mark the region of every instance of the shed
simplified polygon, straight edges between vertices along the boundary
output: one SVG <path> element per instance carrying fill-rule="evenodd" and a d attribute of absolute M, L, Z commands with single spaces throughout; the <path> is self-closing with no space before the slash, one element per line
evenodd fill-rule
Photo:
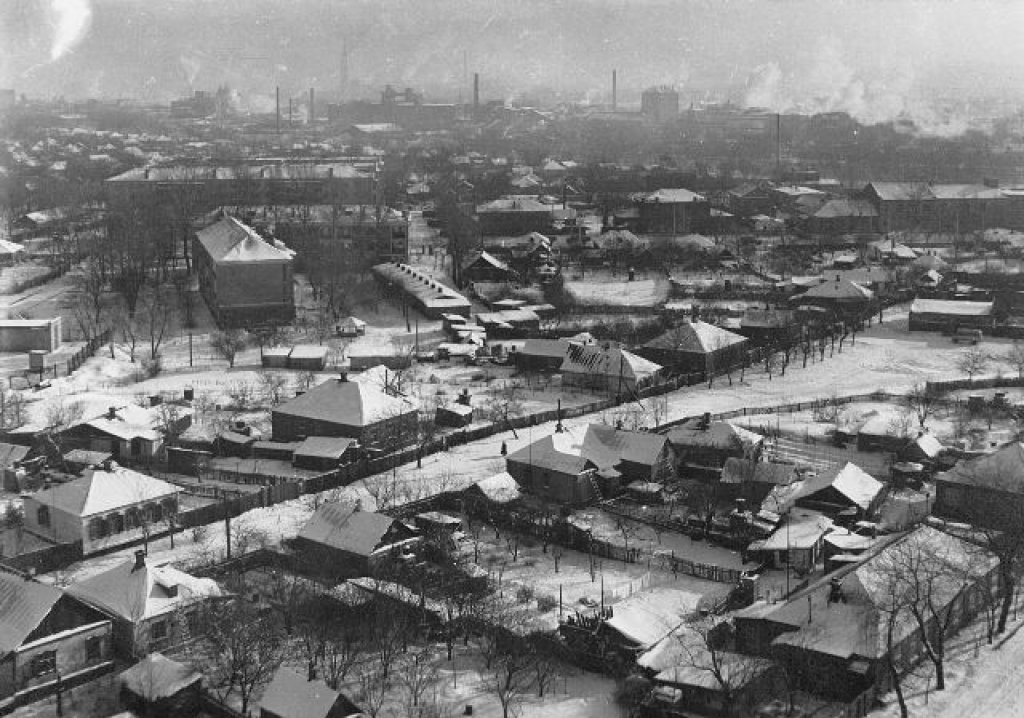
<path fill-rule="evenodd" d="M 853 508 L 862 516 L 871 513 L 878 505 L 883 497 L 883 484 L 849 461 L 845 466 L 837 470 L 808 479 L 795 496 L 794 500 L 797 505 L 820 510 L 834 515 L 846 509 Z"/>
<path fill-rule="evenodd" d="M 335 469 L 343 463 L 347 463 L 346 459 L 354 458 L 354 452 L 358 445 L 354 439 L 341 437 L 310 436 L 296 446 L 292 458 L 293 464 L 296 468 L 300 468 L 318 471 L 328 471 Z"/>
<path fill-rule="evenodd" d="M 474 411 L 472 407 L 463 404 L 455 403 L 451 403 L 444 406 L 439 406 L 436 411 L 435 416 L 435 423 L 441 426 L 458 427 L 469 426 L 473 420 Z"/>
<path fill-rule="evenodd" d="M 325 346 L 309 345 L 299 345 L 293 348 L 288 358 L 288 368 L 297 370 L 312 371 L 321 371 L 325 369 L 330 348 Z"/>
<path fill-rule="evenodd" d="M 276 347 L 271 347 L 263 350 L 261 363 L 263 367 L 272 368 L 287 368 L 289 356 L 292 351 L 291 347 L 280 346 Z"/>

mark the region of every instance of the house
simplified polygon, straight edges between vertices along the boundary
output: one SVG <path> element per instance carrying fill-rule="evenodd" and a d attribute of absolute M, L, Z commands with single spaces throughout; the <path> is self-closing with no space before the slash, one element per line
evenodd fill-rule
<path fill-rule="evenodd" d="M 118 680 L 121 690 L 121 702 L 124 707 L 135 714 L 158 718 L 174 718 L 200 715 L 201 709 L 202 674 L 183 664 L 165 657 L 162 653 L 153 652 L 120 674 Z"/>
<path fill-rule="evenodd" d="M 145 551 L 137 550 L 134 558 L 123 562 L 110 569 L 70 585 L 67 590 L 70 595 L 101 612 L 112 620 L 114 649 L 119 656 L 128 659 L 177 646 L 188 640 L 197 623 L 197 615 L 202 603 L 224 595 L 214 579 L 194 577 L 169 565 L 151 565 L 146 562 Z"/>
<path fill-rule="evenodd" d="M 799 479 L 795 464 L 766 461 L 757 461 L 736 457 L 728 457 L 722 468 L 718 494 L 724 498 L 743 499 L 747 505 L 755 507 L 761 506 L 776 487 L 790 486 Z M 767 506 L 768 510 L 778 507 Z"/>
<path fill-rule="evenodd" d="M 564 339 L 537 339 L 531 338 L 525 340 L 524 345 L 512 355 L 516 368 L 522 371 L 557 371 L 561 366 L 568 352 L 569 342 Z"/>
<path fill-rule="evenodd" d="M 599 657 L 613 665 L 628 667 L 635 663 L 640 656 L 650 650 L 679 628 L 685 622 L 696 617 L 703 598 L 701 594 L 669 587 L 658 587 L 639 591 L 623 599 L 596 616 L 570 615 L 568 620 L 558 627 L 570 650 Z"/>
<path fill-rule="evenodd" d="M 463 427 L 472 424 L 474 415 L 474 410 L 472 406 L 456 402 L 441 406 L 438 406 L 435 412 L 435 424 L 439 426 L 458 427 Z"/>
<path fill-rule="evenodd" d="M 681 188 L 663 188 L 650 193 L 635 196 L 634 203 L 639 213 L 638 230 L 645 234 L 664 234 L 681 235 L 704 231 L 710 221 L 710 205 L 706 198 L 689 190 Z"/>
<path fill-rule="evenodd" d="M 172 410 L 165 411 L 157 407 L 140 407 L 136 405 L 126 405 L 121 407 L 109 407 L 104 414 L 79 421 L 58 432 L 55 438 L 63 449 L 82 449 L 109 453 L 116 461 L 147 463 L 158 460 L 162 452 L 167 434 L 177 434 L 188 428 L 192 421 L 192 411 L 190 407 L 174 405 Z"/>
<path fill-rule="evenodd" d="M 563 386 L 571 386 L 618 395 L 635 395 L 637 391 L 656 382 L 663 372 L 663 367 L 627 351 L 612 343 L 607 342 L 599 345 L 578 345 L 571 342 L 560 368 Z"/>
<path fill-rule="evenodd" d="M 788 512 L 782 525 L 777 528 L 767 538 L 753 541 L 747 547 L 748 554 L 766 562 L 776 569 L 792 568 L 798 575 L 803 575 L 812 571 L 822 558 L 823 542 L 826 536 L 833 528 L 833 521 L 816 511 L 793 509 Z"/>
<path fill-rule="evenodd" d="M 621 484 L 637 481 L 660 483 L 673 477 L 674 455 L 671 446 L 663 435 L 644 432 L 625 431 L 599 424 L 591 424 L 586 427 L 573 427 L 538 440 L 505 457 L 508 471 L 526 490 L 569 504 L 586 503 L 596 497 L 599 491 L 605 493 Z"/>
<path fill-rule="evenodd" d="M 844 279 L 837 273 L 833 281 L 824 281 L 800 294 L 792 297 L 790 301 L 804 305 L 820 306 L 837 314 L 845 314 L 862 315 L 870 308 L 875 296 L 871 290 L 852 280 Z"/>
<path fill-rule="evenodd" d="M 481 234 L 487 236 L 515 236 L 536 232 L 540 233 L 548 231 L 553 223 L 553 205 L 545 204 L 532 195 L 507 195 L 476 207 L 476 212 Z"/>
<path fill-rule="evenodd" d="M 866 200 L 842 198 L 828 200 L 808 217 L 805 226 L 808 234 L 832 236 L 851 234 L 870 234 L 878 231 L 878 211 L 872 203 Z"/>
<path fill-rule="evenodd" d="M 709 417 L 689 420 L 667 432 L 666 437 L 674 448 L 679 466 L 722 468 L 730 457 L 742 458 L 754 460 L 759 457 L 764 440 L 763 436 L 726 422 L 711 422 Z"/>
<path fill-rule="evenodd" d="M 765 309 L 757 308 L 749 308 L 745 310 L 740 322 L 737 332 L 756 343 L 772 343 L 795 335 L 800 328 L 796 311 L 791 309 L 766 307 Z"/>
<path fill-rule="evenodd" d="M 197 232 L 193 246 L 193 254 L 201 295 L 220 326 L 248 326 L 273 322 L 287 323 L 294 318 L 293 253 L 264 239 L 254 230 L 233 217 L 225 215 L 217 222 Z"/>
<path fill-rule="evenodd" d="M 81 478 L 24 497 L 25 529 L 31 533 L 58 543 L 81 542 L 83 554 L 87 555 L 106 548 L 131 542 L 159 532 L 161 524 L 177 513 L 180 488 L 166 482 L 119 466 L 112 462 L 98 468 L 87 469 Z"/>
<path fill-rule="evenodd" d="M 911 667 L 923 651 L 920 626 L 906 611 L 891 615 L 891 592 L 905 595 L 912 589 L 905 571 L 900 569 L 905 556 L 935 556 L 939 560 L 970 569 L 967 573 L 940 572 L 929 586 L 937 612 L 954 627 L 960 627 L 986 603 L 979 596 L 995 590 L 996 560 L 963 540 L 929 527 L 922 527 L 892 540 L 880 541 L 856 561 L 820 579 L 781 602 L 771 603 L 760 601 L 734 614 L 736 650 L 747 654 L 773 658 L 783 664 L 799 689 L 848 703 L 857 702 L 854 715 L 865 715 L 873 702 L 873 695 L 891 689 L 890 657 L 901 674 Z M 934 630 L 935 618 L 925 618 L 926 630 Z M 890 619 L 893 633 L 889 641 Z"/>
<path fill-rule="evenodd" d="M 985 332 L 991 332 L 995 326 L 995 306 L 993 302 L 983 302 L 917 298 L 912 302 L 909 318 L 909 331 L 938 331 L 948 333 L 954 333 L 961 328 L 979 329 Z"/>
<path fill-rule="evenodd" d="M 818 510 L 828 515 L 836 516 L 847 510 L 855 511 L 859 519 L 870 515 L 878 508 L 885 496 L 884 485 L 854 464 L 849 462 L 841 468 L 825 472 L 808 479 L 793 498 L 797 506 Z"/>
<path fill-rule="evenodd" d="M 461 276 L 465 281 L 476 282 L 506 282 L 513 278 L 513 273 L 507 264 L 485 251 L 481 251 L 476 256 L 469 259 L 463 266 Z"/>
<path fill-rule="evenodd" d="M 748 341 L 746 337 L 698 320 L 683 323 L 644 344 L 638 351 L 642 356 L 663 366 L 670 371 L 681 373 L 695 373 L 718 372 L 746 361 L 746 348 Z"/>
<path fill-rule="evenodd" d="M 729 190 L 726 194 L 727 209 L 734 214 L 745 216 L 770 213 L 774 210 L 778 197 L 770 183 L 765 181 L 749 182 Z"/>
<path fill-rule="evenodd" d="M 968 522 L 987 528 L 1016 527 L 1020 525 L 1024 516 L 1024 444 L 1016 440 L 990 454 L 958 463 L 954 468 L 935 476 L 936 497 L 934 512 L 937 516 Z"/>
<path fill-rule="evenodd" d="M 342 694 L 329 688 L 324 682 L 316 679 L 309 680 L 285 666 L 281 666 L 275 673 L 273 678 L 265 690 L 260 700 L 260 718 L 344 718 L 348 716 L 361 715 L 360 709 Z"/>
<path fill-rule="evenodd" d="M 292 462 L 295 467 L 317 471 L 330 471 L 350 461 L 355 460 L 358 444 L 353 438 L 338 437 L 309 436 L 295 447 L 292 456 Z"/>
<path fill-rule="evenodd" d="M 415 534 L 400 521 L 392 517 L 339 503 L 328 503 L 320 506 L 303 527 L 295 540 L 296 548 L 306 553 L 303 558 L 318 572 L 336 577 L 366 575 L 386 562 L 395 550 L 400 555 L 405 547 L 415 540 Z"/>
<path fill-rule="evenodd" d="M 395 397 L 364 382 L 349 381 L 344 376 L 327 380 L 272 410 L 272 428 L 275 441 L 289 441 L 300 440 L 310 436 L 345 437 L 357 440 L 364 447 L 377 447 L 383 450 L 393 450 L 409 445 L 416 440 L 418 429 L 418 411 L 411 402 L 401 397 Z"/>
<path fill-rule="evenodd" d="M 91 671 L 100 672 L 112 666 L 111 622 L 99 612 L 56 588 L 0 569 L 0 706 L 8 705 L 31 692 L 34 700 L 38 700 L 38 692 L 51 693 L 58 678 Z"/>

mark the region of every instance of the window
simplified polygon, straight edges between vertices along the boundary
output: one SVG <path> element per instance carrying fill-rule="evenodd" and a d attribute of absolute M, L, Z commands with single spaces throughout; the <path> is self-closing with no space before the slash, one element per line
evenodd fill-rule
<path fill-rule="evenodd" d="M 167 623 L 164 621 L 159 621 L 151 624 L 150 634 L 152 640 L 156 641 L 164 639 L 167 637 Z"/>
<path fill-rule="evenodd" d="M 94 636 L 87 639 L 85 645 L 87 660 L 93 660 L 101 658 L 102 648 L 102 638 L 98 636 Z"/>
<path fill-rule="evenodd" d="M 46 506 L 40 506 L 37 510 L 37 521 L 38 525 L 48 527 L 50 524 L 50 517 L 49 508 Z"/>
<path fill-rule="evenodd" d="M 31 664 L 31 671 L 33 676 L 37 677 L 56 672 L 56 651 L 49 651 L 40 654 L 33 658 Z"/>

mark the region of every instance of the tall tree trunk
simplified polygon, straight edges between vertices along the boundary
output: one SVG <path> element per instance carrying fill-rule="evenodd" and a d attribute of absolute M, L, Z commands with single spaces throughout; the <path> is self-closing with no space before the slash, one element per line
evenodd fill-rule
<path fill-rule="evenodd" d="M 1002 577 L 1004 593 L 997 626 L 995 633 L 1000 634 L 1005 631 L 1011 607 L 1014 599 L 1015 587 L 1015 580 L 1013 576 L 1012 567 L 1001 563 L 1000 570 Z"/>

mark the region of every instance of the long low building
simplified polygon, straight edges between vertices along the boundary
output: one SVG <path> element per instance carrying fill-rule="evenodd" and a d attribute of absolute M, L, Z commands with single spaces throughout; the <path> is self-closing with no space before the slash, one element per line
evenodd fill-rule
<path fill-rule="evenodd" d="M 372 270 L 378 281 L 405 294 L 411 302 L 428 317 L 438 319 L 445 313 L 461 314 L 468 317 L 472 307 L 471 302 L 460 293 L 412 267 L 403 263 L 390 263 L 373 266 Z"/>
<path fill-rule="evenodd" d="M 912 304 L 909 317 L 909 331 L 955 331 L 960 328 L 990 330 L 995 326 L 994 302 L 981 302 L 933 299 L 916 299 Z"/>

